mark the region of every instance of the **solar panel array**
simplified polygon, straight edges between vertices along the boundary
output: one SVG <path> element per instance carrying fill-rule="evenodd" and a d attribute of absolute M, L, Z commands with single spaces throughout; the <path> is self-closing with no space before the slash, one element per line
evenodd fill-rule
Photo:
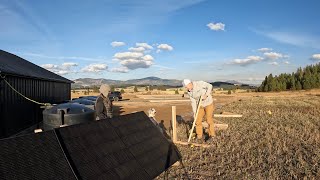
<path fill-rule="evenodd" d="M 104 120 L 71 126 L 50 131 L 39 134 L 35 134 L 11 139 L 5 139 L 0 141 L 0 177 L 6 177 L 3 179 L 58 179 L 63 176 L 63 179 L 103 179 L 152 179 L 156 177 L 181 158 L 181 157 L 175 146 L 166 139 L 143 112 L 139 112 L 132 114 L 116 117 L 112 119 Z"/>

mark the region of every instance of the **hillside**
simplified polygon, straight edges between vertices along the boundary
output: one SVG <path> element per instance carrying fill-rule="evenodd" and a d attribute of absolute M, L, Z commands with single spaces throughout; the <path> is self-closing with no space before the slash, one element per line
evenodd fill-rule
<path fill-rule="evenodd" d="M 100 78 L 102 79 L 83 78 L 77 79 L 73 81 L 76 83 L 72 84 L 72 88 L 78 88 L 87 86 L 91 87 L 94 86 L 98 86 L 102 84 L 117 85 L 117 86 L 136 85 L 157 85 L 176 86 L 182 86 L 181 81 L 182 80 L 170 79 L 163 79 L 156 77 L 145 77 L 147 78 L 137 79 L 133 79 L 125 81 L 117 80 L 106 79 Z"/>

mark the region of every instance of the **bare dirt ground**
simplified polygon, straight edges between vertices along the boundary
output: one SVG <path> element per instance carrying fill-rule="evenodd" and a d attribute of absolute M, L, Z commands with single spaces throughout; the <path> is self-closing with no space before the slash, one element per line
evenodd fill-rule
<path fill-rule="evenodd" d="M 115 115 L 122 115 L 138 111 L 143 111 L 147 114 L 148 110 L 151 108 L 155 108 L 157 112 L 156 120 L 160 123 L 163 122 L 165 127 L 169 127 L 171 119 L 171 107 L 176 105 L 177 115 L 187 121 L 192 120 L 192 111 L 190 103 L 187 98 L 182 98 L 182 95 L 168 95 L 164 94 L 160 95 L 143 95 L 140 93 L 124 93 L 123 96 L 123 100 L 118 102 L 114 102 L 114 111 Z M 215 113 L 221 112 L 221 108 L 225 105 L 229 104 L 233 102 L 240 101 L 256 97 L 264 97 L 268 98 L 277 97 L 302 97 L 316 95 L 320 95 L 320 90 L 312 90 L 310 91 L 299 91 L 291 92 L 291 91 L 271 93 L 257 93 L 253 92 L 247 93 L 235 93 L 230 95 L 221 93 L 213 94 L 214 102 L 216 109 Z M 72 99 L 83 95 L 85 94 L 72 93 Z M 169 101 L 173 99 L 181 100 L 185 100 L 183 101 Z M 91 93 L 88 95 L 98 95 L 98 93 Z M 149 102 L 153 100 L 161 100 L 158 102 Z"/>
<path fill-rule="evenodd" d="M 176 106 L 177 111 L 177 115 L 182 117 L 183 119 L 187 121 L 192 119 L 192 111 L 191 107 L 190 102 L 186 101 L 178 102 L 166 102 L 166 100 L 171 99 L 175 99 L 188 100 L 188 98 L 182 98 L 182 95 L 138 95 L 124 94 L 124 101 L 115 102 L 114 104 L 116 108 L 115 111 L 116 113 L 118 109 L 119 114 L 125 114 L 130 113 L 136 111 L 142 111 L 147 112 L 151 108 L 155 108 L 157 112 L 156 118 L 159 123 L 163 121 L 166 128 L 170 126 L 171 116 L 171 107 Z M 215 99 L 214 103 L 216 108 L 216 113 L 221 112 L 221 108 L 225 105 L 229 104 L 233 102 L 240 101 L 251 98 L 256 97 L 264 97 L 268 98 L 275 97 L 300 97 L 313 95 L 320 94 L 320 89 L 319 91 L 315 90 L 316 91 L 305 91 L 291 92 L 269 93 L 238 93 L 229 95 L 225 94 L 213 94 L 214 99 Z M 153 100 L 156 99 L 160 99 L 165 100 L 162 102 L 149 102 L 149 100 Z M 141 98 L 146 96 L 146 99 Z"/>

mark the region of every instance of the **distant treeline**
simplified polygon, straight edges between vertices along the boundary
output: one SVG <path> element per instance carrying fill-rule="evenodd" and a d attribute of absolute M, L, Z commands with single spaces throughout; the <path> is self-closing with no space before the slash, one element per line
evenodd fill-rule
<path fill-rule="evenodd" d="M 222 82 L 218 81 L 218 82 L 209 83 L 214 87 L 212 88 L 222 88 L 224 90 L 228 90 L 243 89 L 255 89 L 256 87 L 248 85 L 249 84 L 243 84 L 235 85 L 234 83 Z"/>
<path fill-rule="evenodd" d="M 278 91 L 291 90 L 299 90 L 303 89 L 306 90 L 314 88 L 320 88 L 320 63 L 318 63 L 318 64 L 306 66 L 303 70 L 300 66 L 295 73 L 289 74 L 284 73 L 277 76 L 270 75 L 265 77 L 265 79 L 257 90 L 260 92 Z"/>

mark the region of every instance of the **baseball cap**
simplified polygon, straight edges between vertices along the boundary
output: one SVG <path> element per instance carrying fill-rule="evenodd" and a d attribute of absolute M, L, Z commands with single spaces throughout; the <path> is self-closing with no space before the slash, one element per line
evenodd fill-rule
<path fill-rule="evenodd" d="M 189 79 L 184 79 L 182 83 L 184 87 L 187 86 L 190 82 L 191 84 L 191 80 Z"/>

